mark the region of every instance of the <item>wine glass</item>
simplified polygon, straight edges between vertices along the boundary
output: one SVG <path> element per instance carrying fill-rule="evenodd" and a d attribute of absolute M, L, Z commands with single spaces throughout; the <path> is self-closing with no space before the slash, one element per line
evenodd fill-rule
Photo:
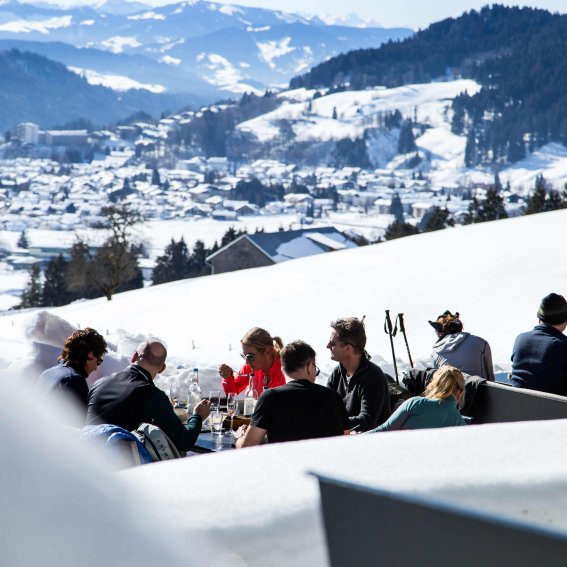
<path fill-rule="evenodd" d="M 220 391 L 209 391 L 209 397 L 210 407 L 211 413 L 218 412 L 220 408 Z"/>
<path fill-rule="evenodd" d="M 235 393 L 227 393 L 227 413 L 230 418 L 230 429 L 228 433 L 230 435 L 234 435 L 233 430 L 233 419 L 236 414 L 237 406 L 237 401 Z"/>

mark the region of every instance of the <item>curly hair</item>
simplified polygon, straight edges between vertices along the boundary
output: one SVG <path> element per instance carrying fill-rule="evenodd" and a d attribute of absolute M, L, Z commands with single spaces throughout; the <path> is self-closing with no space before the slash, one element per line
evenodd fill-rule
<path fill-rule="evenodd" d="M 100 358 L 107 352 L 107 344 L 104 338 L 94 329 L 88 327 L 84 329 L 76 330 L 71 336 L 67 338 L 64 344 L 63 349 L 59 357 L 59 361 L 76 368 L 83 368 L 87 360 L 89 352 L 92 352 L 95 357 Z"/>

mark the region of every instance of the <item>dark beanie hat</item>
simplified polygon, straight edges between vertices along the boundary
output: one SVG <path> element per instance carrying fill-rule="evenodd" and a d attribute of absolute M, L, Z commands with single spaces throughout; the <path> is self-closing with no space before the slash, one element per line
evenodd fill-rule
<path fill-rule="evenodd" d="M 551 293 L 542 299 L 540 306 L 537 313 L 538 319 L 547 324 L 554 325 L 563 323 L 567 321 L 567 302 L 563 296 L 555 293 Z"/>

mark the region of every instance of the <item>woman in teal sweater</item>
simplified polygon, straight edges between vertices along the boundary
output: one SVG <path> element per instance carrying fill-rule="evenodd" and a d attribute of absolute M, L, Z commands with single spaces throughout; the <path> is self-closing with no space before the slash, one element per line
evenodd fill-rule
<path fill-rule="evenodd" d="M 392 415 L 385 423 L 369 432 L 375 432 L 412 429 L 436 428 L 465 425 L 465 421 L 459 413 L 458 408 L 463 399 L 465 387 L 464 375 L 457 369 L 450 366 L 443 366 L 435 372 L 430 383 L 426 387 L 423 397 L 416 397 L 406 400 Z"/>

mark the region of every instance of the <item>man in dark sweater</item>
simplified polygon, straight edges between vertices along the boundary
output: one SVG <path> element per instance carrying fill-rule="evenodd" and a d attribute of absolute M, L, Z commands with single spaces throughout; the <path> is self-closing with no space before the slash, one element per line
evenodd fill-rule
<path fill-rule="evenodd" d="M 336 361 L 340 364 L 334 369 L 328 381 L 327 386 L 338 393 L 344 400 L 349 417 L 350 429 L 359 432 L 367 431 L 385 422 L 391 414 L 391 409 L 387 379 L 381 369 L 370 361 L 365 349 L 366 343 L 366 335 L 363 321 L 353 317 L 341 319 L 331 323 L 332 331 L 327 347 L 330 351 L 331 359 Z"/>
<path fill-rule="evenodd" d="M 154 377 L 166 368 L 165 362 L 167 355 L 166 347 L 158 340 L 149 340 L 140 344 L 132 358 L 131 365 L 124 370 L 113 375 L 97 380 L 90 391 L 87 418 L 87 425 L 106 423 L 116 425 L 128 430 L 134 430 L 143 422 L 151 423 L 159 427 L 171 440 L 179 451 L 187 451 L 193 447 L 201 430 L 202 422 L 210 413 L 208 400 L 202 400 L 196 407 L 186 426 L 182 424 L 166 394 L 154 384 Z"/>
<path fill-rule="evenodd" d="M 533 330 L 520 334 L 516 339 L 513 350 L 512 359 L 512 381 L 514 386 L 567 396 L 567 337 L 563 334 L 567 326 L 567 302 L 563 296 L 552 293 L 543 298 L 537 314 L 540 323 Z"/>
<path fill-rule="evenodd" d="M 75 331 L 65 342 L 59 360 L 59 364 L 44 371 L 40 376 L 37 383 L 37 389 L 40 395 L 62 397 L 76 406 L 82 416 L 82 427 L 86 415 L 89 389 L 86 380 L 89 375 L 102 363 L 104 355 L 107 351 L 107 344 L 104 338 L 94 329 L 88 327 Z"/>
<path fill-rule="evenodd" d="M 319 371 L 315 363 L 315 352 L 311 346 L 302 341 L 294 341 L 285 346 L 281 352 L 282 368 L 288 379 L 287 383 L 276 388 L 264 390 L 258 401 L 250 425 L 236 443 L 238 448 L 259 445 L 267 437 L 269 443 L 328 437 L 342 435 L 348 428 L 348 419 L 343 402 L 339 395 L 325 387 L 314 383 Z"/>

